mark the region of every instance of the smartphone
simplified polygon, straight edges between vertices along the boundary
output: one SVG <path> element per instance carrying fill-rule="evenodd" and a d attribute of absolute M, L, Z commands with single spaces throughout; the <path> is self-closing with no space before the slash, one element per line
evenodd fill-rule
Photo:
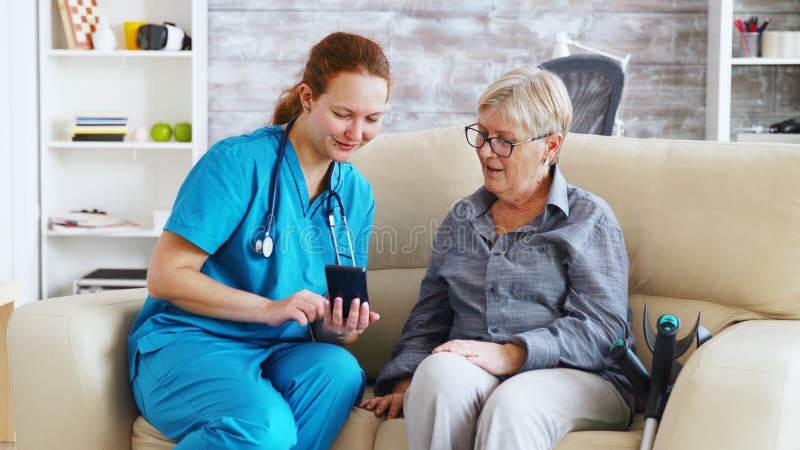
<path fill-rule="evenodd" d="M 359 297 L 361 304 L 368 302 L 366 269 L 362 267 L 358 267 L 338 265 L 326 265 L 325 269 L 328 291 L 328 296 L 333 308 L 333 300 L 337 297 L 343 298 L 343 317 L 347 317 L 349 313 L 352 300 Z"/>

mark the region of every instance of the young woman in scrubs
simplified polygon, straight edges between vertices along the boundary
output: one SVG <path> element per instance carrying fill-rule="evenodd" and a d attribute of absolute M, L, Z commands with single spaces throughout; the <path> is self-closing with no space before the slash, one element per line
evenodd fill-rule
<path fill-rule="evenodd" d="M 175 449 L 328 449 L 364 391 L 365 375 L 354 358 L 339 345 L 351 342 L 380 316 L 354 299 L 345 320 L 341 298 L 327 300 L 324 266 L 338 261 L 328 221 L 329 205 L 333 206 L 340 264 L 366 266 L 368 234 L 372 223 L 374 203 L 370 184 L 347 160 L 380 131 L 390 83 L 389 62 L 378 44 L 355 34 L 332 33 L 312 48 L 300 82 L 282 93 L 270 125 L 246 135 L 224 139 L 209 149 L 188 175 L 179 192 L 170 217 L 155 248 L 148 272 L 148 297 L 129 334 L 129 371 L 135 400 L 143 416 L 163 434 L 178 443 Z M 274 205 L 274 219 L 269 232 L 274 248 L 269 255 L 262 249 L 266 236 L 266 219 L 270 205 Z M 352 238 L 349 246 L 338 201 L 328 201 L 333 190 L 341 199 Z M 278 165 L 278 150 L 288 122 L 295 119 L 285 142 L 283 159 Z M 278 177 L 274 195 L 269 191 L 273 175 Z"/>

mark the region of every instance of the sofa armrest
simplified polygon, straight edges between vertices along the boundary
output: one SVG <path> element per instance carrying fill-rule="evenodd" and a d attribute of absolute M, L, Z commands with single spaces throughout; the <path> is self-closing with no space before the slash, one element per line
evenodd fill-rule
<path fill-rule="evenodd" d="M 725 330 L 702 346 L 689 360 L 679 376 L 669 400 L 653 447 L 657 450 L 670 449 L 795 449 L 800 441 L 800 368 L 800 321 L 754 320 L 737 324 Z"/>
<path fill-rule="evenodd" d="M 112 291 L 44 300 L 23 306 L 13 313 L 9 326 L 9 352 L 18 449 L 129 449 L 131 444 L 131 427 L 138 413 L 132 397 L 127 368 L 127 334 L 147 294 L 146 289 Z"/>

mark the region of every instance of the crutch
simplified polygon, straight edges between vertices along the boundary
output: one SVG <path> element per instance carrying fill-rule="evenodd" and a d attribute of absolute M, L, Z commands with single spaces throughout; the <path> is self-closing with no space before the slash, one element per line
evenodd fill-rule
<path fill-rule="evenodd" d="M 660 419 L 662 415 L 674 381 L 682 367 L 676 360 L 688 350 L 696 339 L 698 347 L 712 337 L 705 328 L 699 325 L 700 313 L 691 332 L 681 340 L 675 340 L 680 326 L 679 318 L 671 314 L 662 314 L 657 323 L 657 331 L 653 330 L 649 323 L 647 305 L 645 305 L 643 322 L 646 343 L 653 356 L 650 375 L 632 350 L 626 340 L 620 338 L 611 346 L 611 356 L 618 363 L 636 391 L 637 395 L 645 401 L 645 423 L 640 450 L 652 450 Z"/>

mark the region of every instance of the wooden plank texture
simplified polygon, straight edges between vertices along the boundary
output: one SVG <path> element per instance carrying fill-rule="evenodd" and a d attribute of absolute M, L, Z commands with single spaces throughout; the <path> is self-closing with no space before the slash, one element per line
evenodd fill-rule
<path fill-rule="evenodd" d="M 326 0 L 311 3 L 286 0 L 210 0 L 209 5 L 209 142 L 263 125 L 269 118 L 274 104 L 282 89 L 294 83 L 311 46 L 331 31 L 342 30 L 363 34 L 382 44 L 392 65 L 393 85 L 383 131 L 399 131 L 461 124 L 475 117 L 474 104 L 487 85 L 505 71 L 521 65 L 537 65 L 551 58 L 556 32 L 565 31 L 586 45 L 631 55 L 620 113 L 628 136 L 694 139 L 704 139 L 707 0 L 606 0 L 456 0 L 452 2 L 432 2 L 424 0 Z M 799 72 L 793 67 L 767 68 L 736 68 L 734 75 L 733 111 L 735 124 L 753 117 L 778 117 L 784 114 L 796 114 L 800 106 Z M 800 29 L 800 4 L 795 0 L 736 0 L 734 8 L 739 14 L 772 11 L 774 29 Z"/>

